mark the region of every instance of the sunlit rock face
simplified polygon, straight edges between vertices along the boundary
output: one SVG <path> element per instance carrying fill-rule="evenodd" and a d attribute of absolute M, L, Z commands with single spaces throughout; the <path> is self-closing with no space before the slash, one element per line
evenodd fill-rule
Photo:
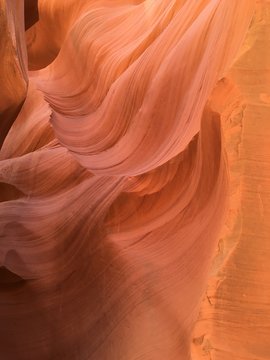
<path fill-rule="evenodd" d="M 0 148 L 21 107 L 26 96 L 28 79 L 27 72 L 27 64 L 26 49 L 24 37 L 24 24 L 23 1 L 9 1 L 1 0 L 0 3 L 1 38 L 0 51 L 0 77 L 1 85 L 0 108 L 1 121 L 0 122 Z"/>
<path fill-rule="evenodd" d="M 270 1 L 257 1 L 255 13 L 245 41 L 240 51 L 238 59 L 228 74 L 237 85 L 245 102 L 240 106 L 235 102 L 235 110 L 228 119 L 224 118 L 224 124 L 226 129 L 232 128 L 230 132 L 225 130 L 226 144 L 231 179 L 230 204 L 230 209 L 225 226 L 220 239 L 205 298 L 203 302 L 198 323 L 194 332 L 193 347 L 195 359 L 225 360 L 229 359 L 246 360 L 266 360 L 270 358 L 270 302 L 270 250 L 269 246 L 270 224 L 270 199 L 269 195 L 270 177 L 270 148 L 269 144 L 270 126 L 270 54 L 269 50 L 270 32 Z"/>
<path fill-rule="evenodd" d="M 267 50 L 270 6 L 268 1 L 235 0 L 40 0 L 37 7 L 35 1 L 25 1 L 25 15 L 22 1 L 1 1 L 1 21 L 4 42 L 1 46 L 1 134 L 3 143 L 0 154 L 0 356 L 9 360 L 75 360 L 169 360 L 212 359 L 269 360 L 268 285 L 269 270 L 267 238 L 269 233 L 268 178 L 268 149 L 269 77 L 267 71 L 270 62 Z"/>

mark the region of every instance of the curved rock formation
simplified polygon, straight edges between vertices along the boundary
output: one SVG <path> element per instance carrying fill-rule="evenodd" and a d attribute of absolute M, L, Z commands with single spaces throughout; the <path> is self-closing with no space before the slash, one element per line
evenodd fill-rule
<path fill-rule="evenodd" d="M 0 223 L 0 349 L 3 359 L 17 360 L 46 359 L 111 360 L 159 360 L 190 359 L 193 328 L 198 315 L 219 235 L 229 204 L 229 182 L 226 150 L 229 136 L 233 131 L 226 121 L 235 110 L 242 106 L 241 93 L 233 83 L 240 83 L 231 75 L 226 79 L 245 37 L 255 9 L 255 0 L 64 0 L 39 0 L 39 20 L 25 32 L 29 64 L 26 72 L 26 55 L 16 55 L 20 60 L 22 75 L 10 85 L 5 68 L 3 94 L 11 93 L 17 110 L 20 103 L 10 89 L 19 89 L 23 77 L 25 88 L 18 98 L 23 104 L 16 119 L 8 121 L 10 130 L 3 133 L 5 139 L 0 154 L 0 180 L 1 184 Z M 10 28 L 24 28 L 22 3 L 6 1 L 6 7 L 12 9 L 0 20 Z M 21 54 L 25 45 L 21 29 L 12 48 L 15 54 Z M 5 59 L 14 59 L 7 50 L 3 50 Z M 35 11 L 29 18 L 32 25 L 36 18 Z"/>

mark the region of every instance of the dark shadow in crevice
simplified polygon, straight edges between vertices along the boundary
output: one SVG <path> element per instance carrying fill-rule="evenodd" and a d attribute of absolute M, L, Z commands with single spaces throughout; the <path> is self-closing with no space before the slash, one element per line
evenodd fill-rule
<path fill-rule="evenodd" d="M 25 284 L 26 281 L 18 275 L 7 269 L 7 268 L 3 266 L 1 267 L 0 268 L 0 289 L 3 290 L 7 290 L 12 288 L 16 288 L 21 286 Z"/>
<path fill-rule="evenodd" d="M 19 199 L 24 196 L 24 194 L 14 186 L 10 184 L 6 183 L 0 182 L 0 202 Z"/>
<path fill-rule="evenodd" d="M 24 281 L 21 277 L 7 269 L 7 268 L 2 266 L 1 268 L 0 266 L 0 284 L 7 283 L 14 283 Z"/>
<path fill-rule="evenodd" d="M 29 29 L 32 26 L 39 20 L 38 4 L 38 0 L 24 0 L 24 10 L 25 26 L 25 30 Z"/>

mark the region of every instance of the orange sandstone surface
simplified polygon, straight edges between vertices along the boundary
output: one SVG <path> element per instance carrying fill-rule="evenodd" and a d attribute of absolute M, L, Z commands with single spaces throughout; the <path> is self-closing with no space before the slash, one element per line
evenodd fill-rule
<path fill-rule="evenodd" d="M 231 77 L 240 90 L 245 103 L 237 109 L 237 102 L 228 124 L 227 117 L 224 123 L 229 166 L 231 178 L 230 205 L 230 210 L 223 235 L 219 241 L 217 252 L 210 277 L 207 292 L 203 302 L 199 319 L 194 334 L 193 345 L 194 359 L 227 360 L 231 359 L 242 360 L 266 360 L 270 358 L 270 248 L 269 244 L 270 232 L 270 158 L 270 53 L 269 49 L 270 37 L 270 1 L 257 1 L 254 16 L 245 41 L 240 51 L 239 57 L 229 73 Z"/>
<path fill-rule="evenodd" d="M 1 50 L 0 67 L 0 128 L 2 143 L 0 160 L 0 359 L 7 360 L 232 360 L 270 360 L 270 328 L 269 209 L 270 148 L 268 142 L 270 111 L 270 52 L 268 46 L 270 38 L 270 2 L 265 0 L 44 0 L 36 2 L 16 0 L 0 0 Z"/>

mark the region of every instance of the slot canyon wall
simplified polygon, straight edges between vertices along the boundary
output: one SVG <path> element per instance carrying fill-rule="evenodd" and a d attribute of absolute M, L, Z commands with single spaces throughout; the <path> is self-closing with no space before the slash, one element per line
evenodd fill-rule
<path fill-rule="evenodd" d="M 0 0 L 1 43 L 0 48 L 0 324 L 0 359 L 7 360 L 204 360 L 270 360 L 270 271 L 269 267 L 270 167 L 269 126 L 270 112 L 270 1 L 265 0 L 27 0 Z"/>
<path fill-rule="evenodd" d="M 230 207 L 226 222 L 220 238 L 210 276 L 207 292 L 203 302 L 193 341 L 194 351 L 194 359 L 225 360 L 229 359 L 246 360 L 265 360 L 270 358 L 270 319 L 269 315 L 270 305 L 270 250 L 269 246 L 270 226 L 270 198 L 269 194 L 270 178 L 270 126 L 270 53 L 268 49 L 270 41 L 270 1 L 257 1 L 254 16 L 245 41 L 241 49 L 237 60 L 228 75 L 238 87 L 242 95 L 243 102 L 235 101 L 234 111 L 229 115 L 224 117 L 225 139 L 231 180 Z"/>

